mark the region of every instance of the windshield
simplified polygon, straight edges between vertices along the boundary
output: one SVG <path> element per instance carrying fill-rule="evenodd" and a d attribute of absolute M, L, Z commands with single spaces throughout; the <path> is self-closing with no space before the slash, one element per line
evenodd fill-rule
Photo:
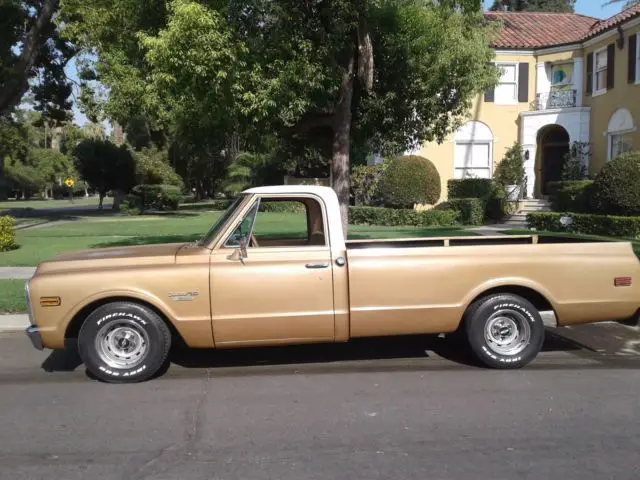
<path fill-rule="evenodd" d="M 234 215 L 236 211 L 242 202 L 246 197 L 246 195 L 239 195 L 233 202 L 226 210 L 222 216 L 218 220 L 208 232 L 206 235 L 201 238 L 198 242 L 198 246 L 206 246 L 210 244 L 230 218 Z"/>

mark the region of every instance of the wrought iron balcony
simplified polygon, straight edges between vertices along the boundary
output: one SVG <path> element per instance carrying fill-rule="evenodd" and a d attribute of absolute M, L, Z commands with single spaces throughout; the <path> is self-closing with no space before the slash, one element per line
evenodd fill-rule
<path fill-rule="evenodd" d="M 576 107 L 577 101 L 577 94 L 576 90 L 564 90 L 560 91 L 553 91 L 546 93 L 536 95 L 536 100 L 534 106 L 535 110 L 559 109 Z"/>

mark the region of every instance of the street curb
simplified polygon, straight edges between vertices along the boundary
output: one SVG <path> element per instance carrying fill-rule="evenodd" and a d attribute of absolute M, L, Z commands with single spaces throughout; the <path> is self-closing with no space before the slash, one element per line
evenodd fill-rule
<path fill-rule="evenodd" d="M 7 315 L 0 315 L 0 332 L 12 332 L 23 331 L 30 325 L 28 315 L 26 314 L 11 314 Z"/>

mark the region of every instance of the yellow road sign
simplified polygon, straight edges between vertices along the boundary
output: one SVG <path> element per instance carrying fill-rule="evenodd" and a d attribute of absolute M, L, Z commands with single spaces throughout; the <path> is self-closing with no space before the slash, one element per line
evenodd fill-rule
<path fill-rule="evenodd" d="M 67 178 L 64 183 L 65 183 L 66 186 L 70 188 L 73 187 L 74 183 L 73 179 L 69 178 Z"/>

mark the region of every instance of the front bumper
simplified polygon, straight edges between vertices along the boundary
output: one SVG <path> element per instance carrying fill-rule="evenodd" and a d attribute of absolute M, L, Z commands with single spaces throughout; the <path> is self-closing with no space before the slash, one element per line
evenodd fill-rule
<path fill-rule="evenodd" d="M 44 349 L 40 332 L 38 327 L 31 325 L 26 330 L 26 334 L 31 342 L 34 348 L 38 350 L 42 350 Z"/>
<path fill-rule="evenodd" d="M 31 304 L 30 291 L 30 280 L 25 283 L 25 294 L 29 321 L 30 325 L 25 332 L 27 336 L 31 342 L 34 348 L 38 350 L 43 350 L 43 344 L 39 329 L 38 327 L 34 325 L 34 319 L 33 312 Z"/>

